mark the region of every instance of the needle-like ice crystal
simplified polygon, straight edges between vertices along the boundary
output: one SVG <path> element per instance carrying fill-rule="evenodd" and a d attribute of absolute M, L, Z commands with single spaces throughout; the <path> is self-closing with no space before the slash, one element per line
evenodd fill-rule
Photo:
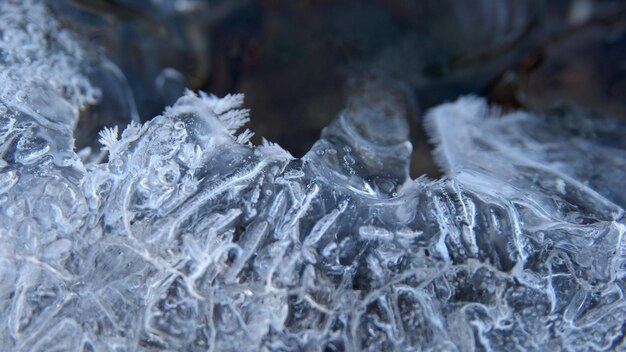
<path fill-rule="evenodd" d="M 306 156 L 298 160 L 275 144 L 250 145 L 251 132 L 236 133 L 249 120 L 240 95 L 216 96 L 188 92 L 161 115 L 142 125 L 133 123 L 121 131 L 114 127 L 102 130 L 100 140 L 108 154 L 108 163 L 84 162 L 73 150 L 73 132 L 80 110 L 98 101 L 98 91 L 81 72 L 81 48 L 36 2 L 23 5 L 4 1 L 0 6 L 1 49 L 0 178 L 0 345 L 9 351 L 202 351 L 519 350 L 605 350 L 624 347 L 626 306 L 625 190 L 626 151 L 624 126 L 610 119 L 585 119 L 574 113 L 539 116 L 519 112 L 503 116 L 479 98 L 467 97 L 431 110 L 425 119 L 445 176 L 441 180 L 410 179 L 407 172 L 412 147 L 408 141 L 409 101 L 403 89 L 374 76 L 356 87 L 347 105 Z"/>

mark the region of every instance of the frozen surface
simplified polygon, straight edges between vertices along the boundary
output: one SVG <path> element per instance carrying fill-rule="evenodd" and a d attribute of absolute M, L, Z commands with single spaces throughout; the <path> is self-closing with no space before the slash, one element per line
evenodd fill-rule
<path fill-rule="evenodd" d="M 624 348 L 626 251 L 623 209 L 626 204 L 626 149 L 623 125 L 608 119 L 588 119 L 573 112 L 544 117 L 519 112 L 503 116 L 479 98 L 469 97 L 432 109 L 425 119 L 446 176 L 442 180 L 410 179 L 407 172 L 411 149 L 406 130 L 410 101 L 399 86 L 378 78 L 363 79 L 343 110 L 305 157 L 298 160 L 270 141 L 255 147 L 248 142 L 251 132 L 236 133 L 248 121 L 248 111 L 241 109 L 243 95 L 220 97 L 188 92 L 160 116 L 142 125 L 133 122 L 121 132 L 115 126 L 101 131 L 100 140 L 108 154 L 108 162 L 73 152 L 73 133 L 80 111 L 99 101 L 99 91 L 82 72 L 80 46 L 37 4 L 16 5 L 4 1 L 0 5 L 2 98 L 0 140 L 3 160 L 0 175 L 0 344 L 9 351 L 199 350 L 233 351 L 350 350 L 603 350 Z"/>

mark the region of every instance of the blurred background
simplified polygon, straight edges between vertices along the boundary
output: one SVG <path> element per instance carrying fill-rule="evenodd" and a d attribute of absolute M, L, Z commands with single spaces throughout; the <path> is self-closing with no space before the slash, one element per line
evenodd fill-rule
<path fill-rule="evenodd" d="M 538 113 L 565 108 L 583 111 L 592 118 L 594 114 L 611 115 L 626 122 L 626 0 L 307 0 L 54 0 L 49 3 L 61 20 L 110 60 L 101 60 L 90 69 L 91 78 L 103 88 L 105 101 L 88 113 L 99 118 L 83 121 L 77 130 L 77 146 L 91 145 L 101 127 L 116 124 L 124 126 L 131 120 L 148 120 L 176 101 L 186 88 L 207 91 L 219 95 L 241 92 L 246 94 L 246 107 L 252 110 L 250 128 L 256 134 L 254 143 L 262 137 L 278 143 L 297 157 L 304 155 L 319 136 L 320 132 L 341 110 L 350 91 L 348 82 L 373 71 L 401 82 L 414 104 L 411 138 L 414 146 L 411 174 L 414 178 L 423 174 L 438 178 L 439 173 L 431 158 L 430 148 L 421 123 L 421 116 L 428 108 L 466 94 L 484 95 L 507 110 L 523 109 Z"/>

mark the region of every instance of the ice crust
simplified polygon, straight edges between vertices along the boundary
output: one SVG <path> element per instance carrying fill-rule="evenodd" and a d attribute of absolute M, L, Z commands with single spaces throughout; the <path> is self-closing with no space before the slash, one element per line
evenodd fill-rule
<path fill-rule="evenodd" d="M 81 71 L 81 46 L 53 20 L 39 2 L 0 2 L 2 96 L 0 138 L 3 162 L 0 172 L 0 335 L 1 348 L 12 351 L 143 351 L 164 350 L 189 351 L 400 350 L 607 350 L 624 348 L 626 251 L 624 222 L 626 158 L 625 127 L 610 119 L 588 119 L 571 111 L 544 117 L 521 112 L 504 115 L 478 97 L 466 97 L 430 110 L 425 119 L 445 176 L 440 181 L 407 176 L 411 149 L 407 133 L 410 102 L 403 90 L 384 80 L 369 77 L 354 91 L 345 108 L 300 161 L 270 141 L 254 147 L 249 141 L 251 132 L 236 133 L 249 120 L 240 95 L 217 96 L 188 92 L 160 115 L 142 125 L 133 122 L 121 132 L 112 126 L 99 134 L 109 161 L 77 156 L 73 147 L 73 133 L 80 111 L 99 100 L 99 91 Z"/>

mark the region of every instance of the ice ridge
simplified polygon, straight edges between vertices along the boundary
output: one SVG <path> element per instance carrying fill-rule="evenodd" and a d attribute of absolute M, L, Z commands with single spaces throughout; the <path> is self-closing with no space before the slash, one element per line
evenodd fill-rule
<path fill-rule="evenodd" d="M 189 91 L 162 114 L 143 124 L 132 122 L 124 130 L 112 126 L 99 133 L 107 162 L 87 162 L 73 151 L 73 135 L 80 111 L 98 101 L 97 89 L 80 70 L 79 42 L 56 43 L 66 36 L 39 2 L 27 2 L 32 13 L 10 1 L 1 3 L 0 28 L 18 37 L 28 31 L 27 16 L 37 16 L 45 26 L 41 41 L 3 42 L 1 74 L 18 81 L 3 81 L 0 146 L 3 160 L 0 176 L 0 338 L 3 348 L 18 351 L 82 350 L 288 351 L 429 350 L 607 350 L 624 348 L 626 252 L 624 210 L 626 197 L 621 178 L 626 172 L 625 126 L 611 119 L 588 119 L 574 111 L 541 116 L 520 112 L 504 114 L 478 97 L 466 97 L 432 109 L 424 119 L 445 176 L 439 180 L 409 178 L 408 169 L 411 150 L 407 132 L 410 98 L 394 81 L 368 76 L 352 93 L 344 109 L 303 159 L 296 159 L 278 145 L 265 141 L 257 147 L 249 142 L 251 131 L 238 132 L 249 119 L 241 95 L 216 96 Z M 32 43 L 31 61 L 51 72 L 42 80 L 19 55 Z M 18 93 L 21 80 L 30 80 L 32 87 Z M 65 85 L 80 81 L 80 90 Z"/>

